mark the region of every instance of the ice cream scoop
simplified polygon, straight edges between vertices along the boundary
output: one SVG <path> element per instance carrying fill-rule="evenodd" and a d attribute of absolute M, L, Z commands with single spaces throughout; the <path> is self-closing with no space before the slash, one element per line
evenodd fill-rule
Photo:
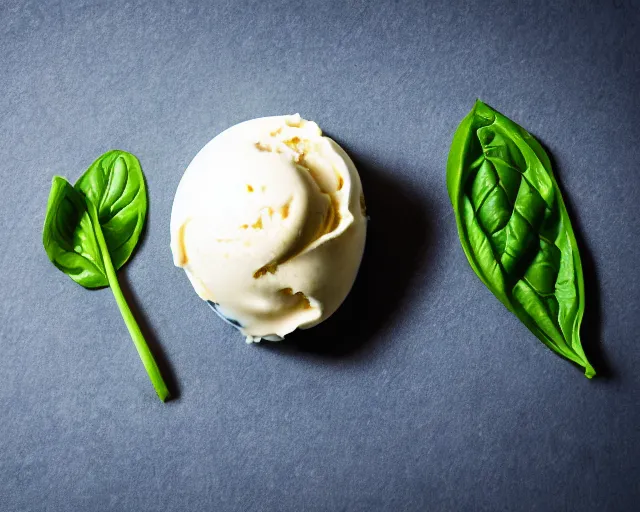
<path fill-rule="evenodd" d="M 186 170 L 176 192 L 171 219 L 171 247 L 175 265 L 184 269 L 197 294 L 212 305 L 221 316 L 234 325 L 251 341 L 280 339 L 298 328 L 309 328 L 325 320 L 336 311 L 351 289 L 362 258 L 366 233 L 365 202 L 358 173 L 350 158 L 338 144 L 324 135 L 316 123 L 304 120 L 298 114 L 254 119 L 238 124 L 219 134 L 198 153 Z"/>

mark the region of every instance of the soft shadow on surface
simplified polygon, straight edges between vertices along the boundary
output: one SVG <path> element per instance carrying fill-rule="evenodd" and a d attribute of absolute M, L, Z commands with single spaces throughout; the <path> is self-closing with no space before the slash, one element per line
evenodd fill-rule
<path fill-rule="evenodd" d="M 403 297 L 412 278 L 428 253 L 433 241 L 425 206 L 425 199 L 409 187 L 394 178 L 394 169 L 382 168 L 347 149 L 359 172 L 363 185 L 369 219 L 366 245 L 363 260 L 354 286 L 344 303 L 329 319 L 312 329 L 295 331 L 282 342 L 261 344 L 264 348 L 282 351 L 304 352 L 329 357 L 346 357 L 371 346 L 371 342 L 375 335 L 385 324 L 389 324 L 393 316 L 401 307 L 410 307 L 403 303 Z"/>
<path fill-rule="evenodd" d="M 585 310 L 580 334 L 583 348 L 588 359 L 596 371 L 596 378 L 614 378 L 614 373 L 603 349 L 602 342 L 602 335 L 600 285 L 596 267 L 589 247 L 583 235 L 581 224 L 572 206 L 570 195 L 566 193 L 561 181 L 561 171 L 549 148 L 538 140 L 549 157 L 555 177 L 562 194 L 563 199 L 569 215 L 579 250 L 583 271 L 585 291 Z"/>
<path fill-rule="evenodd" d="M 137 297 L 130 286 L 125 272 L 119 271 L 119 284 L 130 308 L 151 351 L 157 364 L 164 381 L 169 391 L 170 397 L 165 401 L 177 400 L 180 396 L 180 387 L 174 371 L 164 350 L 159 342 L 156 332 L 151 325 L 147 316 L 139 306 Z"/>

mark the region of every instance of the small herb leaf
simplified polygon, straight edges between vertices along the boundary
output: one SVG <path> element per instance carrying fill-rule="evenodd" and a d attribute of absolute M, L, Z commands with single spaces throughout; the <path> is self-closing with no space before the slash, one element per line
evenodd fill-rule
<path fill-rule="evenodd" d="M 47 255 L 53 264 L 79 284 L 87 288 L 94 288 L 103 287 L 109 285 L 103 262 L 91 219 L 88 214 L 84 197 L 72 187 L 66 179 L 56 176 L 53 180 L 49 198 L 43 232 L 43 242 Z"/>
<path fill-rule="evenodd" d="M 147 199 L 144 178 L 138 159 L 133 155 L 124 151 L 112 150 L 99 157 L 80 178 L 74 188 L 82 193 L 96 206 L 102 229 L 115 268 L 119 269 L 130 257 L 138 242 L 144 225 L 147 208 Z"/>

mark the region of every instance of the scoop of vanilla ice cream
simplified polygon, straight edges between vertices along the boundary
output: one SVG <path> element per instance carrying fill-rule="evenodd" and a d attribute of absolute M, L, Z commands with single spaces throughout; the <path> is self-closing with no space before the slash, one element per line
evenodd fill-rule
<path fill-rule="evenodd" d="M 216 310 L 234 323 L 249 340 L 265 337 L 283 337 L 297 328 L 309 328 L 328 318 L 343 302 L 354 282 L 364 249 L 366 229 L 363 192 L 357 170 L 348 155 L 313 122 L 307 121 L 296 114 L 250 120 L 231 127 L 210 141 L 197 155 L 187 169 L 176 192 L 171 219 L 171 247 L 175 265 L 184 268 L 198 296 L 214 304 Z"/>

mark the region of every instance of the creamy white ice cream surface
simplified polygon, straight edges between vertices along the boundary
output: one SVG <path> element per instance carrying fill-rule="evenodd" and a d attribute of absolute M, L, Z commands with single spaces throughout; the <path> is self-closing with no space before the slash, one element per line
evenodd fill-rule
<path fill-rule="evenodd" d="M 363 253 L 366 233 L 364 198 L 358 172 L 348 155 L 330 138 L 323 136 L 318 124 L 302 119 L 297 115 L 254 119 L 235 125 L 214 138 L 195 157 L 185 172 L 175 196 L 171 220 L 171 247 L 175 265 L 183 268 L 199 296 L 210 303 L 221 316 L 236 326 L 251 341 L 280 339 L 297 328 L 308 328 L 320 323 L 336 311 L 353 285 Z"/>

